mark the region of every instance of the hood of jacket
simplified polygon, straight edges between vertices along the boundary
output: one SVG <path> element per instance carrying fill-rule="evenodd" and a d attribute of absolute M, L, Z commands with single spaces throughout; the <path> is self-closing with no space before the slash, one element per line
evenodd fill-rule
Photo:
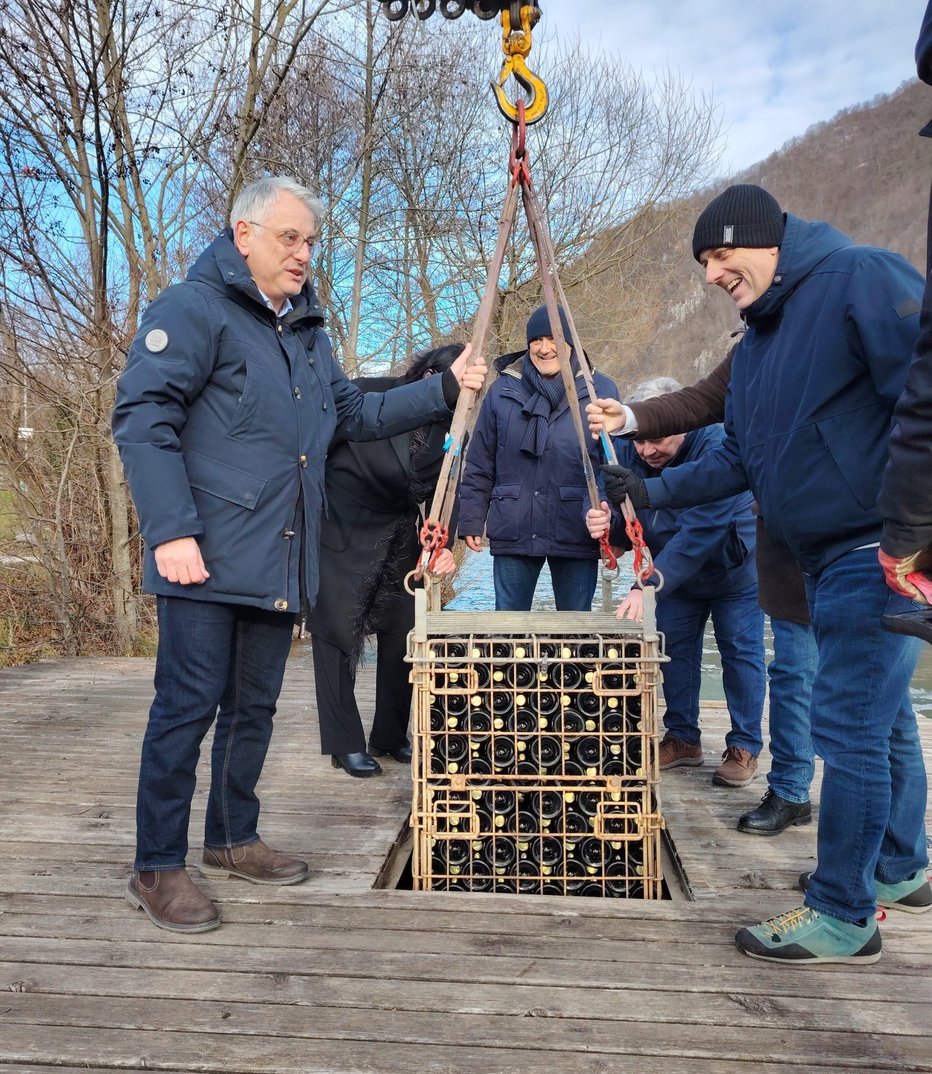
<path fill-rule="evenodd" d="M 200 254 L 186 277 L 188 282 L 203 284 L 220 293 L 232 294 L 236 301 L 245 306 L 258 304 L 265 311 L 268 307 L 249 270 L 247 262 L 236 248 L 232 230 L 228 228 L 219 234 L 211 244 Z M 324 322 L 323 311 L 309 278 L 299 294 L 291 297 L 292 309 L 283 320 L 290 325 L 300 321 L 320 327 Z"/>
<path fill-rule="evenodd" d="M 826 259 L 838 250 L 855 245 L 852 239 L 832 226 L 822 222 L 808 222 L 787 212 L 784 236 L 773 281 L 768 289 L 743 312 L 742 316 L 748 327 L 763 327 L 778 318 L 785 303 L 804 279 Z"/>

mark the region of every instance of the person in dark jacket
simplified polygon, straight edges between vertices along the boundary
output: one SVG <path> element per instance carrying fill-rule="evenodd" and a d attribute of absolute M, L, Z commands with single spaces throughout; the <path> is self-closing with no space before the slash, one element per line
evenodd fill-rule
<path fill-rule="evenodd" d="M 892 417 L 918 333 L 922 278 L 902 257 L 885 250 L 860 246 L 827 224 L 807 222 L 787 213 L 760 186 L 731 186 L 705 208 L 695 227 L 692 252 L 705 268 L 707 283 L 722 288 L 737 305 L 748 327 L 736 349 L 726 404 L 726 441 L 701 464 L 681 468 L 646 481 L 633 473 L 618 473 L 612 495 L 628 494 L 637 509 L 693 504 L 751 488 L 772 535 L 786 545 L 804 570 L 819 658 L 810 710 L 813 744 L 825 763 L 818 823 L 818 864 L 814 873 L 800 877 L 806 905 L 736 934 L 737 947 L 753 957 L 771 961 L 871 963 L 881 956 L 881 939 L 874 914 L 877 903 L 910 909 L 932 907 L 925 829 L 926 776 L 909 689 L 919 642 L 881 629 L 882 615 L 910 608 L 910 601 L 889 592 L 876 558 L 883 523 L 877 505 Z"/>
<path fill-rule="evenodd" d="M 754 557 L 755 531 L 751 495 L 743 493 L 697 507 L 639 512 L 645 540 L 664 582 L 657 594 L 657 626 L 665 636 L 668 661 L 663 670 L 666 733 L 658 748 L 660 770 L 703 764 L 699 704 L 704 629 L 710 617 L 721 657 L 723 682 L 731 723 L 721 764 L 713 775 L 713 783 L 734 787 L 746 786 L 754 777 L 762 745 L 761 726 L 765 690 L 763 615 L 758 602 L 757 577 Z M 664 437 L 615 440 L 619 463 L 645 478 L 702 459 L 725 438 L 721 424 Z M 639 385 L 630 395 L 627 403 L 642 402 L 680 390 L 681 385 L 671 377 L 659 377 Z M 618 608 L 618 617 L 642 620 L 642 589 L 637 585 Z M 590 510 L 586 517 L 591 537 L 599 540 L 610 520 L 606 510 Z M 622 518 L 614 502 L 610 538 L 615 545 L 626 545 Z"/>
<path fill-rule="evenodd" d="M 445 384 L 438 378 L 385 393 L 365 395 L 350 383 L 334 360 L 307 269 L 323 209 L 310 192 L 287 179 L 270 177 L 241 190 L 233 206 L 229 227 L 200 256 L 184 283 L 167 288 L 146 310 L 118 385 L 113 427 L 145 539 L 144 585 L 158 597 L 159 638 L 153 703 L 143 744 L 137 800 L 137 850 L 127 897 L 159 927 L 188 934 L 217 927 L 220 914 L 185 872 L 189 816 L 201 741 L 216 717 L 201 873 L 216 878 L 233 876 L 262 884 L 291 884 L 307 878 L 307 864 L 269 849 L 257 834 L 259 802 L 255 792 L 265 757 L 298 605 L 317 597 L 318 543 L 326 451 L 337 426 L 347 438 L 387 437 L 448 416 L 461 378 L 473 390 L 482 386 L 484 364 L 479 358 L 467 374 L 468 353 L 459 358 Z"/>
<path fill-rule="evenodd" d="M 559 360 L 546 307 L 541 306 L 531 316 L 526 325 L 527 351 L 505 355 L 493 363 L 500 374 L 482 403 L 465 460 L 459 499 L 459 531 L 471 551 L 481 551 L 485 532 L 492 557 L 496 610 L 529 611 L 543 564 L 548 562 L 557 610 L 590 610 L 598 573 L 599 549 L 587 533 L 583 513 L 588 494 L 581 453 L 560 370 Z M 590 398 L 575 353 L 571 353 L 571 365 L 581 406 Z M 617 389 L 607 376 L 594 372 L 593 381 L 597 394 L 617 399 Z M 586 444 L 594 469 L 599 462 L 596 445 Z M 564 339 L 571 337 L 565 314 L 560 310 Z"/>
<path fill-rule="evenodd" d="M 919 334 L 903 393 L 894 412 L 895 426 L 889 443 L 889 463 L 884 475 L 878 505 L 885 519 L 879 557 L 889 585 L 896 592 L 927 605 L 932 603 L 932 189 L 930 185 L 930 203 L 928 219 L 927 271 Z M 932 86 L 932 6 L 931 2 L 926 9 L 916 49 L 917 72 L 920 78 Z M 932 138 L 931 121 L 919 133 Z"/>
<path fill-rule="evenodd" d="M 414 602 L 403 581 L 418 559 L 421 503 L 431 498 L 444 459 L 444 445 L 450 422 L 445 420 L 383 440 L 360 443 L 337 439 L 331 447 L 326 466 L 325 489 L 328 507 L 322 521 L 320 556 L 321 580 L 317 602 L 307 621 L 312 638 L 316 696 L 323 754 L 331 754 L 333 765 L 357 777 L 377 775 L 383 771 L 374 756 L 390 755 L 398 762 L 411 762 L 411 749 L 407 736 L 412 689 L 405 660 L 407 635 L 414 625 Z M 353 382 L 364 392 L 383 392 L 445 371 L 459 354 L 460 347 L 446 346 L 417 355 L 406 372 L 398 377 L 359 377 Z M 376 701 L 368 748 L 355 694 L 355 677 L 365 638 L 377 634 Z"/>
<path fill-rule="evenodd" d="M 803 573 L 787 549 L 770 536 L 755 504 L 756 520 L 755 540 L 759 604 L 771 621 L 774 655 L 767 667 L 769 683 L 769 718 L 771 765 L 767 775 L 768 789 L 758 806 L 738 817 L 738 831 L 772 837 L 791 827 L 810 823 L 812 814 L 809 790 L 815 772 L 809 718 L 809 707 L 818 654 L 809 616 Z M 722 422 L 735 347 L 731 347 L 725 359 L 706 377 L 694 385 L 647 399 L 628 399 L 624 404 L 613 400 L 598 400 L 587 405 L 593 436 L 598 437 L 604 427 L 623 436 L 649 440 Z"/>

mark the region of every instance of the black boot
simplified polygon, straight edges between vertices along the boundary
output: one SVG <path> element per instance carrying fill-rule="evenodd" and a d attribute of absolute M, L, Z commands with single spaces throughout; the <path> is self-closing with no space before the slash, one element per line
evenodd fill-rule
<path fill-rule="evenodd" d="M 384 750 L 376 747 L 370 744 L 368 748 L 369 753 L 374 757 L 391 756 L 397 763 L 406 763 L 410 764 L 412 760 L 413 751 L 410 743 L 405 743 L 405 745 L 388 750 Z"/>
<path fill-rule="evenodd" d="M 737 831 L 765 836 L 775 836 L 788 827 L 809 824 L 812 818 L 811 802 L 794 803 L 782 798 L 772 790 L 768 790 L 758 807 L 740 817 L 737 824 Z"/>
<path fill-rule="evenodd" d="M 358 777 L 368 777 L 382 774 L 383 770 L 377 761 L 366 752 L 362 751 L 341 755 L 331 755 L 332 768 L 341 768 L 351 776 Z"/>

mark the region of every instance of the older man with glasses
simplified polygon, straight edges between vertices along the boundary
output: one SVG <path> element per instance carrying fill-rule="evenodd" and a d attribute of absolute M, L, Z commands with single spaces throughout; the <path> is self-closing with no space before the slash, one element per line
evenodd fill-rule
<path fill-rule="evenodd" d="M 145 313 L 119 384 L 113 426 L 146 542 L 144 586 L 157 597 L 159 632 L 154 698 L 143 743 L 138 792 L 136 862 L 127 897 L 159 927 L 182 933 L 199 933 L 219 926 L 219 911 L 185 872 L 190 812 L 201 740 L 216 720 L 201 872 L 214 879 L 234 877 L 260 884 L 293 884 L 308 877 L 307 863 L 269 849 L 258 836 L 259 801 L 255 791 L 265 759 L 297 609 L 316 598 L 324 461 L 337 427 L 345 439 L 382 439 L 448 417 L 462 384 L 479 390 L 486 368 L 480 358 L 466 372 L 466 349 L 444 375 L 383 393 L 364 394 L 348 380 L 334 358 L 308 270 L 323 208 L 310 191 L 287 178 L 266 178 L 244 189 L 234 201 L 229 227 L 201 254 L 185 281 L 162 292 Z"/>

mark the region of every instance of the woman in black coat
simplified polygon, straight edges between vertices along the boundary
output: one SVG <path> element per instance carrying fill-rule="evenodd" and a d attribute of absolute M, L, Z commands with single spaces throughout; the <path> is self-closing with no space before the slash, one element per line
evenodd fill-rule
<path fill-rule="evenodd" d="M 412 689 L 405 657 L 407 634 L 414 626 L 414 602 L 403 586 L 405 575 L 415 566 L 420 550 L 420 505 L 431 498 L 443 462 L 444 444 L 449 427 L 448 420 L 383 440 L 365 443 L 334 440 L 327 459 L 325 480 L 327 509 L 322 520 L 320 547 L 320 588 L 315 608 L 307 620 L 312 642 L 322 754 L 330 754 L 333 766 L 358 777 L 377 775 L 383 770 L 373 756 L 389 755 L 399 762 L 409 762 L 412 754 L 407 734 Z M 444 371 L 460 353 L 461 346 L 446 346 L 416 356 L 403 376 L 358 378 L 354 381 L 364 392 L 383 391 Z M 367 635 L 377 634 L 376 706 L 368 747 L 354 691 L 356 671 Z"/>

